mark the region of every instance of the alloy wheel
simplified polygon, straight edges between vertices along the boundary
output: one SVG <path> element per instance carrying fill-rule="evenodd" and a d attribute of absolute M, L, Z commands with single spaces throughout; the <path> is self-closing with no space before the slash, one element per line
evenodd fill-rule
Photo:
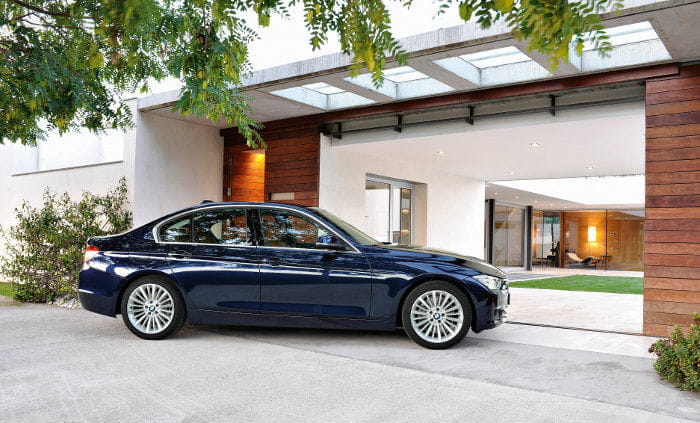
<path fill-rule="evenodd" d="M 412 327 L 415 331 L 417 335 L 427 342 L 436 343 L 446 342 L 454 338 L 460 332 L 464 320 L 463 309 L 458 299 L 450 293 L 442 290 L 432 290 L 424 293 L 415 300 L 411 308 L 410 315 Z"/>
<path fill-rule="evenodd" d="M 167 328 L 173 320 L 174 312 L 174 305 L 172 296 L 165 288 L 159 285 L 151 283 L 147 283 L 139 286 L 130 294 L 127 304 L 127 310 L 129 321 L 138 331 L 148 334 L 156 334 L 161 332 Z"/>

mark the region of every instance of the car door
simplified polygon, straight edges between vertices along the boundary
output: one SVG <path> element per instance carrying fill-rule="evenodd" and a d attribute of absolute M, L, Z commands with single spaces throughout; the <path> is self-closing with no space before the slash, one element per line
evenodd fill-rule
<path fill-rule="evenodd" d="M 318 315 L 340 317 L 370 317 L 371 283 L 371 271 L 369 263 L 365 256 L 350 246 L 342 251 L 317 248 L 318 238 L 333 233 L 317 219 L 307 214 L 284 208 L 258 208 L 259 224 L 257 225 L 261 278 L 261 310 L 300 315 Z"/>
<path fill-rule="evenodd" d="M 191 302 L 197 308 L 225 311 L 248 310 L 259 310 L 260 294 L 259 261 L 257 255 L 249 208 L 217 207 L 197 211 L 169 222 L 162 226 L 160 232 L 160 241 L 167 243 L 168 257 L 174 275 L 186 292 Z"/>

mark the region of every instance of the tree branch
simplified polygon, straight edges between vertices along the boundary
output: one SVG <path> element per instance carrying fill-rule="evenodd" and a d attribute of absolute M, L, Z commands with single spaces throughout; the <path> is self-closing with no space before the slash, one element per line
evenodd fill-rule
<path fill-rule="evenodd" d="M 11 0 L 16 4 L 35 12 L 52 16 L 69 17 L 71 16 L 70 13 L 66 12 L 49 11 L 32 5 L 20 0 Z"/>

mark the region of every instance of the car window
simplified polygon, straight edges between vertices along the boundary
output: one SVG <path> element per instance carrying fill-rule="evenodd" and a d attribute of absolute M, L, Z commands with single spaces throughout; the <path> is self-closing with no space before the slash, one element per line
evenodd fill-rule
<path fill-rule="evenodd" d="M 165 224 L 160 230 L 159 237 L 161 242 L 182 242 L 187 243 L 191 241 L 190 235 L 190 215 L 180 218 Z"/>
<path fill-rule="evenodd" d="M 287 210 L 260 210 L 260 217 L 261 227 L 264 245 L 270 247 L 304 248 L 315 249 L 319 237 L 330 234 L 310 218 Z"/>
<path fill-rule="evenodd" d="M 245 209 L 213 209 L 195 213 L 193 216 L 193 235 L 192 242 L 196 243 L 229 245 L 236 246 L 248 246 L 253 245 L 252 239 L 247 220 L 247 213 Z"/>

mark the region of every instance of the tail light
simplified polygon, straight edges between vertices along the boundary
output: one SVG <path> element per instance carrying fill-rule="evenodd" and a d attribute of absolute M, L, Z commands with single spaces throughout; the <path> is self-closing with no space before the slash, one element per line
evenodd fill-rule
<path fill-rule="evenodd" d="M 85 263 L 87 262 L 96 256 L 99 252 L 99 248 L 95 246 L 89 245 L 88 245 L 85 250 L 84 254 L 84 258 L 83 262 Z"/>

